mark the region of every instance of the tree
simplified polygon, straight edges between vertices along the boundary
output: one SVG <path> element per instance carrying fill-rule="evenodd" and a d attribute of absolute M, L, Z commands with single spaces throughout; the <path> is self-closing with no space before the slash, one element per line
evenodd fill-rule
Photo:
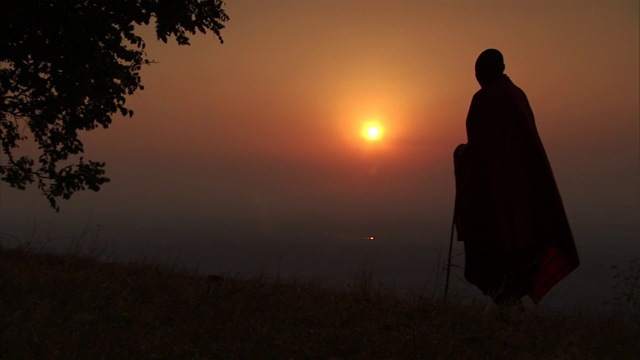
<path fill-rule="evenodd" d="M 172 37 L 181 45 L 189 45 L 189 36 L 212 31 L 222 44 L 221 31 L 229 18 L 225 12 L 223 0 L 21 0 L 3 2 L 0 6 L 0 135 L 2 142 L 2 156 L 0 164 L 0 180 L 22 190 L 34 182 L 53 208 L 59 211 L 58 198 L 69 199 L 74 192 L 88 189 L 98 191 L 101 185 L 109 181 L 105 174 L 105 163 L 86 160 L 81 156 L 84 150 L 82 141 L 78 137 L 78 132 L 109 127 L 114 113 L 132 117 L 134 111 L 125 106 L 127 96 L 143 89 L 140 73 L 141 67 L 151 63 L 144 52 L 145 42 L 138 34 L 141 25 L 147 25 L 154 19 L 157 38 L 165 42 Z M 25 155 L 24 146 L 29 141 L 34 141 L 38 149 L 37 162 L 32 156 Z"/>

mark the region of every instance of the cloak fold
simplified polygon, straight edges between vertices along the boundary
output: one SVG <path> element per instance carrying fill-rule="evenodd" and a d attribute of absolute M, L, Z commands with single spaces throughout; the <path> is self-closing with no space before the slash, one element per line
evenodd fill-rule
<path fill-rule="evenodd" d="M 455 148 L 454 157 L 456 188 L 456 203 L 455 218 L 458 240 L 465 243 L 465 278 L 490 296 L 499 289 L 517 297 L 529 295 L 536 304 L 550 289 L 579 265 L 578 255 L 560 195 L 548 160 L 536 128 L 533 113 L 524 92 L 512 83 L 504 74 L 501 79 L 479 90 L 473 97 L 466 122 L 468 142 Z"/>

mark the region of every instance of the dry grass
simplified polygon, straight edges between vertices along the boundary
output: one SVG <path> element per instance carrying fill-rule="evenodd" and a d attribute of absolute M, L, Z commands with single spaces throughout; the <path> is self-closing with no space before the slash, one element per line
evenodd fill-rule
<path fill-rule="evenodd" d="M 88 257 L 34 253 L 19 249 L 0 250 L 0 359 L 370 359 L 638 359 L 640 332 L 636 325 L 621 318 L 597 319 L 586 316 L 566 316 L 544 317 L 517 311 L 484 311 L 478 306 L 447 305 L 425 299 L 403 300 L 382 289 L 374 288 L 365 274 L 347 292 L 304 282 L 272 282 L 259 277 L 248 279 L 229 277 L 208 283 L 207 277 L 184 271 L 145 264 L 113 264 L 100 262 Z"/>

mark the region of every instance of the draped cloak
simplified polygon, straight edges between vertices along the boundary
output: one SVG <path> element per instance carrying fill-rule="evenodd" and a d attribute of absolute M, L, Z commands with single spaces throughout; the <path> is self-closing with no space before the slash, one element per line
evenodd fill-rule
<path fill-rule="evenodd" d="M 493 296 L 497 290 L 504 291 L 517 298 L 527 295 L 536 303 L 555 285 L 580 264 L 572 234 L 550 165 L 536 128 L 534 116 L 526 96 L 505 74 L 500 79 L 482 88 L 473 97 L 466 121 L 468 143 L 458 146 L 454 154 L 456 186 L 456 202 L 455 221 L 459 241 L 465 241 L 465 278 L 485 293 Z"/>

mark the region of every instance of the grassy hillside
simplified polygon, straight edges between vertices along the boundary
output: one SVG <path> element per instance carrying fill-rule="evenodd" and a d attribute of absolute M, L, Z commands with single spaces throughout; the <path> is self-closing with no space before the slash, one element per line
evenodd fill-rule
<path fill-rule="evenodd" d="M 542 316 L 514 311 L 483 311 L 480 307 L 443 304 L 424 299 L 402 300 L 382 289 L 376 289 L 364 275 L 347 291 L 325 288 L 312 283 L 267 281 L 263 279 L 211 278 L 183 271 L 145 264 L 119 264 L 103 263 L 88 257 L 34 253 L 20 249 L 0 250 L 0 359 L 351 359 L 638 359 L 640 334 L 637 324 L 623 319 L 597 319 L 585 316 Z"/>

